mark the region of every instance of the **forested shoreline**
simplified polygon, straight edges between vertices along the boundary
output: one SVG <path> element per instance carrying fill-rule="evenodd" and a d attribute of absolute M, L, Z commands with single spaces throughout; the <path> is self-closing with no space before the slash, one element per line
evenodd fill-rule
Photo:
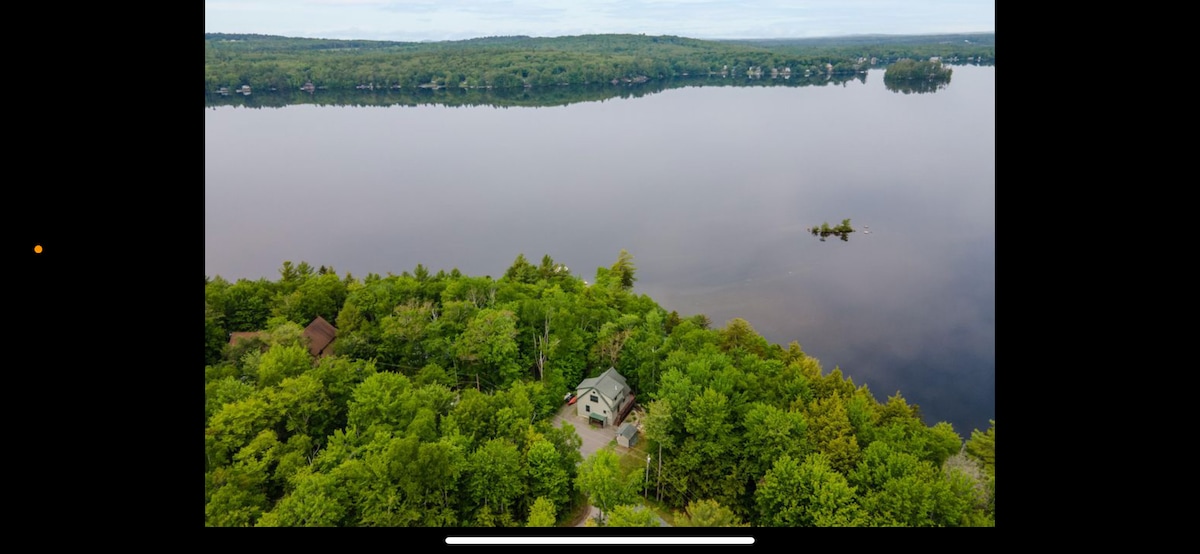
<path fill-rule="evenodd" d="M 475 89 L 527 88 L 608 83 L 614 85 L 698 76 L 781 79 L 854 74 L 902 60 L 939 58 L 945 63 L 995 64 L 994 33 L 905 37 L 847 37 L 838 39 L 702 40 L 673 36 L 618 35 L 590 35 L 546 38 L 524 37 L 493 37 L 431 43 L 293 38 L 264 35 L 205 33 L 205 92 L 241 90 L 286 92 L 302 90 L 458 88 Z"/>
<path fill-rule="evenodd" d="M 349 526 L 496 527 L 566 525 L 588 503 L 606 507 L 606 526 L 657 526 L 647 505 L 679 526 L 994 526 L 994 426 L 962 435 L 945 421 L 929 425 L 898 391 L 882 400 L 835 368 L 827 372 L 794 341 L 785 347 L 769 343 L 741 318 L 716 326 L 703 314 L 682 316 L 635 292 L 636 269 L 632 255 L 622 249 L 612 266 L 597 268 L 590 283 L 547 255 L 536 265 L 520 254 L 500 278 L 417 267 L 399 274 L 338 275 L 335 269 L 283 262 L 278 281 L 206 277 L 205 427 L 206 526 Z M 583 460 L 573 427 L 554 428 L 549 421 L 578 383 L 612 367 L 627 379 L 643 411 L 645 452 L 654 455 L 654 466 L 607 449 Z M 322 319 L 337 329 L 329 351 L 314 355 L 304 328 Z"/>
<path fill-rule="evenodd" d="M 717 76 L 679 77 L 639 83 L 571 85 L 547 87 L 481 88 L 347 89 L 320 89 L 309 92 L 299 90 L 288 92 L 256 92 L 247 95 L 234 93 L 224 95 L 217 93 L 205 93 L 205 107 L 232 106 L 250 108 L 277 108 L 299 104 L 322 106 L 414 106 L 431 105 L 457 107 L 490 106 L 499 108 L 564 106 L 582 102 L 603 101 L 616 98 L 638 98 L 678 88 L 693 87 L 810 87 L 843 86 L 851 82 L 866 83 L 867 73 L 850 74 L 809 76 L 787 79 L 734 79 Z"/>

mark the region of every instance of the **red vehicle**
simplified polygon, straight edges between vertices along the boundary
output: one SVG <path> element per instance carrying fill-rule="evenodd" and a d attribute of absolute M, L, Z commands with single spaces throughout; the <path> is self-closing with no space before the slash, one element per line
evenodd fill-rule
<path fill-rule="evenodd" d="M 577 396 L 573 393 L 568 393 L 564 398 L 567 404 L 570 405 L 574 405 L 577 400 Z"/>

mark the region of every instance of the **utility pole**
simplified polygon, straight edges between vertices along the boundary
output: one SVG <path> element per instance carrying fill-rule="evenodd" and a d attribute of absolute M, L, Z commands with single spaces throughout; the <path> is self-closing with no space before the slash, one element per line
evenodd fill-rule
<path fill-rule="evenodd" d="M 645 475 L 644 480 L 644 492 L 643 497 L 647 496 L 648 492 L 648 474 L 649 466 L 651 459 L 651 455 L 647 454 L 646 462 L 647 462 Z"/>
<path fill-rule="evenodd" d="M 660 451 L 658 473 L 656 482 L 657 496 L 659 501 L 661 501 L 661 479 L 662 457 L 662 445 L 660 441 Z"/>

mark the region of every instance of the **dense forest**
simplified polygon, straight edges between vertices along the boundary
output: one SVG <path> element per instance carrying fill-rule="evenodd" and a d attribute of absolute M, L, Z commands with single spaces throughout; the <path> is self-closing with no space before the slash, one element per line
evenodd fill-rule
<path fill-rule="evenodd" d="M 691 76 L 768 77 L 781 78 L 858 73 L 902 59 L 939 57 L 948 63 L 995 63 L 994 34 L 755 41 L 713 41 L 671 36 L 620 35 L 591 35 L 545 38 L 514 36 L 438 42 L 405 42 L 292 38 L 266 35 L 205 33 L 205 92 L 212 93 L 249 86 L 252 91 L 294 91 L 304 89 L 329 89 L 502 88 L 633 83 Z"/>
<path fill-rule="evenodd" d="M 917 405 L 908 404 L 898 391 L 881 402 L 865 384 L 856 384 L 838 368 L 827 372 L 794 341 L 786 347 L 769 343 L 741 318 L 716 326 L 703 314 L 682 316 L 633 291 L 637 272 L 633 257 L 623 249 L 610 267 L 598 267 L 590 284 L 547 255 L 536 265 L 520 254 L 499 278 L 417 267 L 397 275 L 339 276 L 333 268 L 283 262 L 277 281 L 206 277 L 205 424 L 205 526 L 569 526 L 587 504 L 603 507 L 606 526 L 654 526 L 656 513 L 675 526 L 994 526 L 995 517 L 994 424 L 965 438 L 944 421 L 927 426 Z M 641 405 L 644 440 L 633 457 L 609 447 L 583 459 L 573 426 L 554 427 L 549 422 L 577 383 L 612 367 L 624 375 Z M 314 355 L 304 328 L 325 320 L 337 329 L 329 350 Z"/>

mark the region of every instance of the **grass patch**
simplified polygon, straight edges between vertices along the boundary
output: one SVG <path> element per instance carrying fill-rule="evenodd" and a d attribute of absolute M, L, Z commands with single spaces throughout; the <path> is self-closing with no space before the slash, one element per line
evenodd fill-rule
<path fill-rule="evenodd" d="M 635 446 L 624 452 L 620 452 L 615 450 L 619 456 L 621 471 L 626 474 L 635 470 L 640 470 L 643 476 L 645 473 L 647 452 Z M 616 444 L 614 439 L 612 446 Z"/>
<path fill-rule="evenodd" d="M 676 526 L 675 517 L 675 513 L 666 505 L 655 500 L 652 493 L 649 498 L 644 499 L 643 501 L 648 508 L 652 510 L 670 526 L 674 527 Z"/>

